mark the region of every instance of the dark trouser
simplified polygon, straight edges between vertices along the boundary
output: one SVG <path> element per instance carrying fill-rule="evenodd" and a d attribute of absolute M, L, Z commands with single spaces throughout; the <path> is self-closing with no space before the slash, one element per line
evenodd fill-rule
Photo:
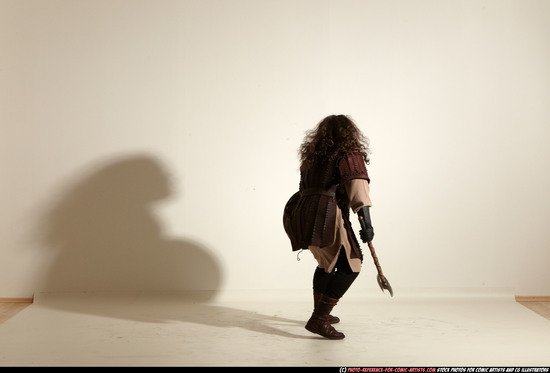
<path fill-rule="evenodd" d="M 359 272 L 353 272 L 346 257 L 345 250 L 341 247 L 335 267 L 331 273 L 327 273 L 324 269 L 317 267 L 314 273 L 313 280 L 313 289 L 315 292 L 319 292 L 335 299 L 340 299 L 350 287 L 359 274 Z"/>

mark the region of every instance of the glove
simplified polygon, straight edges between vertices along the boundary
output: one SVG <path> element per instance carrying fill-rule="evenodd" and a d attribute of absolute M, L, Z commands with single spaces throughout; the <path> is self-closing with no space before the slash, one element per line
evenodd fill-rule
<path fill-rule="evenodd" d="M 365 243 L 372 241 L 374 236 L 374 231 L 371 222 L 370 215 L 369 206 L 365 206 L 360 209 L 357 213 L 361 227 L 360 234 L 361 240 Z"/>

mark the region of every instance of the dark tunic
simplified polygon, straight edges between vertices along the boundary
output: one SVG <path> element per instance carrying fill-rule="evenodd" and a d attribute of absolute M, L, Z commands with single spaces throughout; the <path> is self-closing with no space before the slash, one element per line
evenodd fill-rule
<path fill-rule="evenodd" d="M 370 206 L 369 189 L 369 178 L 363 158 L 359 153 L 343 156 L 330 162 L 323 162 L 301 172 L 300 189 L 289 201 L 286 207 L 283 219 L 286 231 L 291 241 L 292 250 L 310 249 L 318 261 L 320 267 L 328 271 L 332 269 L 338 252 L 343 245 L 346 250 L 347 256 L 350 261 L 359 261 L 352 268 L 358 269 L 362 260 L 362 254 L 350 222 L 350 201 L 354 212 L 364 206 Z"/>

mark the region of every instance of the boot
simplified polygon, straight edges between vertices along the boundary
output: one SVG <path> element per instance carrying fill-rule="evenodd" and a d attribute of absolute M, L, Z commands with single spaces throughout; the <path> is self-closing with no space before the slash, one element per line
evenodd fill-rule
<path fill-rule="evenodd" d="M 346 336 L 344 334 L 335 330 L 329 322 L 329 316 L 332 309 L 337 303 L 338 299 L 331 298 L 325 295 L 322 295 L 305 327 L 309 331 L 329 339 L 342 339 Z"/>
<path fill-rule="evenodd" d="M 319 292 L 315 291 L 313 292 L 314 298 L 314 307 L 317 307 L 318 303 L 321 298 L 323 294 Z M 329 315 L 329 323 L 331 324 L 335 324 L 339 322 L 340 322 L 340 320 L 339 318 L 335 316 Z"/>

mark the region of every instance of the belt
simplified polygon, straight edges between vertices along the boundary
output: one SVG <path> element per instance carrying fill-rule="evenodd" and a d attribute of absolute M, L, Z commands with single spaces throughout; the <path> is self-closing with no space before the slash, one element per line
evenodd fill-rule
<path fill-rule="evenodd" d="M 301 196 L 318 195 L 324 195 L 332 197 L 335 197 L 337 185 L 334 185 L 336 186 L 332 186 L 329 190 L 327 190 L 320 188 L 307 188 L 301 191 Z"/>

